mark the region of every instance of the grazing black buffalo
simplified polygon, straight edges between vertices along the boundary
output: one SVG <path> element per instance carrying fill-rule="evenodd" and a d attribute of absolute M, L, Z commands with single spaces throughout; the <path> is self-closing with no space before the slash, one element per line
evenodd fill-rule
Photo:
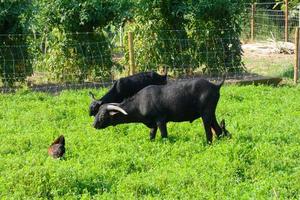
<path fill-rule="evenodd" d="M 142 72 L 137 74 L 123 78 L 121 78 L 114 83 L 112 87 L 103 97 L 98 100 L 96 99 L 94 94 L 90 92 L 90 96 L 91 96 L 93 100 L 91 104 L 90 103 L 89 112 L 90 116 L 95 116 L 97 113 L 101 105 L 108 103 L 119 103 L 123 101 L 124 99 L 132 96 L 145 87 L 151 85 L 162 85 L 167 83 L 167 74 L 163 75 L 160 75 L 155 72 Z"/>
<path fill-rule="evenodd" d="M 220 88 L 225 80 L 216 85 L 204 79 L 194 79 L 192 80 L 188 80 L 175 82 L 164 85 L 152 85 L 145 88 L 140 91 L 134 96 L 127 99 L 120 103 L 105 104 L 101 106 L 95 118 L 93 126 L 97 129 L 102 129 L 112 125 L 114 126 L 118 124 L 127 123 L 142 123 L 151 129 L 150 134 L 150 139 L 154 139 L 158 128 L 160 129 L 161 135 L 164 138 L 168 136 L 166 123 L 170 121 L 175 122 L 189 121 L 191 122 L 200 117 L 203 119 L 208 144 L 212 142 L 212 128 L 217 136 L 228 135 L 228 133 L 225 127 L 225 123 L 222 123 L 223 127 L 220 127 L 216 119 L 215 111 L 220 95 Z"/>

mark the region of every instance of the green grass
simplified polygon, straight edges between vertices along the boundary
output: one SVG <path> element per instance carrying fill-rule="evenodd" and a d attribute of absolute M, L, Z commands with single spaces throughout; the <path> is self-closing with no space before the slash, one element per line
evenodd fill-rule
<path fill-rule="evenodd" d="M 300 87 L 285 87 L 275 88 L 264 86 L 248 86 L 244 87 L 226 86 L 221 89 L 221 97 L 217 110 L 217 120 L 226 119 L 228 129 L 234 136 L 230 139 L 215 140 L 211 146 L 207 145 L 203 126 L 200 118 L 192 123 L 168 123 L 169 140 L 162 140 L 159 135 L 152 143 L 148 138 L 149 131 L 145 126 L 137 124 L 120 125 L 102 130 L 96 130 L 91 127 L 93 119 L 89 117 L 87 112 L 90 101 L 87 90 L 77 91 L 66 91 L 57 96 L 40 93 L 20 92 L 14 95 L 0 95 L 0 125 L 0 195 L 0 199 L 81 199 L 132 199 L 136 198 L 157 199 L 300 199 Z M 47 148 L 59 134 L 64 134 L 66 139 L 66 154 L 64 160 L 55 160 L 47 156 Z"/>

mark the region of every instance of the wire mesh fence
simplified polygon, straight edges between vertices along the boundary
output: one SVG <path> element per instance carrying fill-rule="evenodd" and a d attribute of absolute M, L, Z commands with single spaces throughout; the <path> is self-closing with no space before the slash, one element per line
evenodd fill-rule
<path fill-rule="evenodd" d="M 22 34 L 8 35 L 0 35 L 1 44 L 0 47 L 0 59 L 1 81 L 0 85 L 3 91 L 10 91 L 20 87 L 28 86 L 33 88 L 55 90 L 59 88 L 84 85 L 97 85 L 100 83 L 105 84 L 113 80 L 114 71 L 121 67 L 116 60 L 123 54 L 123 50 L 117 41 L 116 34 L 92 33 L 68 33 L 66 34 L 56 33 L 47 35 Z"/>
<path fill-rule="evenodd" d="M 295 38 L 295 28 L 300 25 L 299 5 L 293 8 L 288 9 L 288 12 L 282 8 L 286 7 L 286 2 L 266 2 L 264 3 L 259 3 L 247 4 L 245 12 L 243 18 L 244 18 L 243 23 L 242 39 L 246 41 L 253 39 L 256 41 L 264 41 L 268 40 L 277 41 L 285 41 L 294 42 Z M 251 38 L 251 32 L 253 32 L 253 38 Z M 287 32 L 287 39 L 286 36 L 286 30 Z"/>
<path fill-rule="evenodd" d="M 68 85 L 96 85 L 100 83 L 107 84 L 120 77 L 128 74 L 128 69 L 129 61 L 127 47 L 121 46 L 116 40 L 118 33 L 103 37 L 103 34 L 87 33 L 74 34 L 62 35 L 63 40 L 57 40 L 55 35 L 38 36 L 34 35 L 2 35 L 2 44 L 0 50 L 1 86 L 4 91 L 26 85 L 33 88 L 44 88 L 51 90 Z M 241 62 L 240 53 L 241 53 L 239 39 L 234 37 L 224 38 L 209 38 L 197 44 L 196 39 L 187 37 L 181 39 L 181 31 L 166 30 L 159 33 L 165 37 L 141 38 L 137 32 L 134 39 L 135 48 L 135 54 L 138 71 L 156 70 L 167 67 L 169 71 L 169 76 L 174 78 L 185 77 L 193 77 L 197 75 L 213 76 L 218 77 L 222 73 L 227 72 L 234 76 L 238 76 L 245 72 Z M 141 48 L 137 45 L 141 43 Z"/>
<path fill-rule="evenodd" d="M 290 79 L 294 76 L 293 66 L 295 65 L 295 36 L 296 28 L 299 27 L 300 19 L 299 11 L 299 6 L 290 7 L 291 5 L 287 5 L 288 1 L 283 1 L 281 2 L 270 2 L 247 4 L 243 18 L 241 40 L 243 44 L 244 55 L 243 60 L 248 72 L 257 73 L 264 76 L 269 76 L 280 77 Z"/>
<path fill-rule="evenodd" d="M 153 32 L 151 37 L 142 37 L 139 32 L 135 33 L 135 45 L 136 62 L 141 70 L 155 69 L 161 67 L 167 66 L 170 70 L 170 75 L 177 76 L 191 75 L 195 74 L 216 75 L 223 73 L 230 73 L 237 75 L 244 72 L 244 69 L 241 62 L 241 46 L 238 37 L 229 35 L 223 36 L 221 35 L 228 30 L 218 30 L 222 34 L 218 37 L 205 35 L 198 30 L 193 30 L 192 34 L 182 30 L 162 30 Z"/>
<path fill-rule="evenodd" d="M 225 73 L 228 79 L 246 80 L 254 77 L 269 76 L 287 78 L 293 78 L 294 54 L 294 47 L 292 43 L 287 48 L 286 44 L 279 42 L 284 40 L 285 20 L 285 11 L 274 9 L 275 4 L 266 4 L 256 4 L 254 15 L 255 26 L 255 44 L 246 44 L 251 36 L 251 15 L 253 15 L 253 8 L 250 4 L 244 13 L 241 36 L 230 34 L 230 29 L 216 29 L 217 34 L 210 34 L 201 30 L 156 30 L 146 33 L 139 31 L 134 32 L 134 54 L 137 71 L 159 70 L 167 68 L 170 79 L 187 78 L 199 76 L 211 79 L 220 79 Z M 81 33 L 63 33 L 55 30 L 47 34 L 16 34 L 12 35 L 0 34 L 0 75 L 1 79 L 0 86 L 2 92 L 13 91 L 18 88 L 27 87 L 39 91 L 59 91 L 63 89 L 75 89 L 87 87 L 97 87 L 109 85 L 118 78 L 128 75 L 130 62 L 128 54 L 128 34 L 121 29 L 114 32 L 108 31 Z M 299 23 L 299 11 L 289 10 L 289 40 L 294 41 L 294 32 Z"/>

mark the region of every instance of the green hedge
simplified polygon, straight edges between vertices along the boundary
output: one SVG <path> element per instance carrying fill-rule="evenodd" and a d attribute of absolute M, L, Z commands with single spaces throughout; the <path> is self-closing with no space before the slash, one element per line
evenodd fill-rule
<path fill-rule="evenodd" d="M 242 52 L 239 37 L 241 32 L 240 23 L 240 16 L 243 11 L 243 1 L 220 0 L 206 1 L 189 1 L 185 0 L 171 1 L 161 1 L 141 0 L 136 3 L 134 23 L 128 23 L 128 30 L 136 32 L 135 43 L 135 48 L 138 66 L 144 69 L 154 68 L 163 65 L 167 65 L 176 70 L 183 71 L 189 68 L 200 68 L 206 73 L 226 71 L 243 71 L 244 69 L 241 58 Z"/>
<path fill-rule="evenodd" d="M 32 69 L 30 61 L 28 59 L 27 47 L 26 42 L 26 38 L 21 35 L 15 35 L 16 33 L 21 34 L 25 33 L 27 26 L 27 22 L 26 20 L 29 9 L 29 0 L 21 0 L 19 1 L 1 1 L 0 4 L 0 69 L 0 77 L 4 86 L 12 86 L 14 82 L 19 81 L 21 82 L 24 81 L 26 77 L 32 73 Z"/>
<path fill-rule="evenodd" d="M 19 37 L 0 37 L 0 44 L 3 50 L 0 59 L 0 75 L 4 84 L 11 85 L 16 81 L 23 81 L 34 72 L 44 71 L 48 73 L 48 80 L 59 82 L 72 81 L 97 80 L 110 77 L 112 67 L 121 65 L 118 63 L 113 63 L 112 54 L 113 49 L 110 38 L 105 30 L 110 30 L 109 27 L 117 28 L 125 25 L 125 31 L 135 31 L 135 49 L 137 63 L 141 70 L 154 69 L 161 65 L 167 65 L 176 70 L 182 72 L 192 69 L 201 69 L 206 73 L 229 71 L 240 71 L 244 70 L 241 60 L 241 47 L 239 39 L 241 30 L 239 17 L 243 11 L 244 1 L 230 0 L 195 1 L 185 0 L 120 0 L 95 0 L 91 1 L 79 0 L 54 0 L 50 2 L 46 0 L 23 1 L 1 2 L 0 23 L 1 33 L 10 34 L 23 34 Z M 120 63 L 125 65 L 129 62 L 126 58 L 124 63 Z"/>

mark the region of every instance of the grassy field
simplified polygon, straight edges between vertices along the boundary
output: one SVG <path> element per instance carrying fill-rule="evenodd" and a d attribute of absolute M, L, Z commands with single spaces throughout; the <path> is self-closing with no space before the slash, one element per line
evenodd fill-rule
<path fill-rule="evenodd" d="M 7 199 L 92 199 L 132 199 L 136 198 L 155 199 L 300 199 L 300 87 L 284 87 L 274 88 L 266 86 L 226 86 L 221 89 L 221 97 L 217 110 L 217 120 L 226 119 L 228 129 L 234 137 L 214 141 L 212 146 L 207 145 L 203 126 L 200 118 L 192 123 L 168 123 L 169 139 L 163 140 L 158 136 L 152 143 L 148 138 L 149 131 L 145 126 L 137 124 L 121 125 L 103 130 L 96 130 L 91 127 L 93 119 L 88 116 L 88 106 L 90 102 L 87 90 L 75 91 L 66 91 L 57 96 L 42 93 L 20 92 L 14 95 L 0 95 L 0 164 L 0 199 Z M 67 155 L 61 160 L 55 160 L 47 156 L 47 148 L 59 134 L 65 134 Z M 93 91 L 100 95 L 106 91 Z"/>

